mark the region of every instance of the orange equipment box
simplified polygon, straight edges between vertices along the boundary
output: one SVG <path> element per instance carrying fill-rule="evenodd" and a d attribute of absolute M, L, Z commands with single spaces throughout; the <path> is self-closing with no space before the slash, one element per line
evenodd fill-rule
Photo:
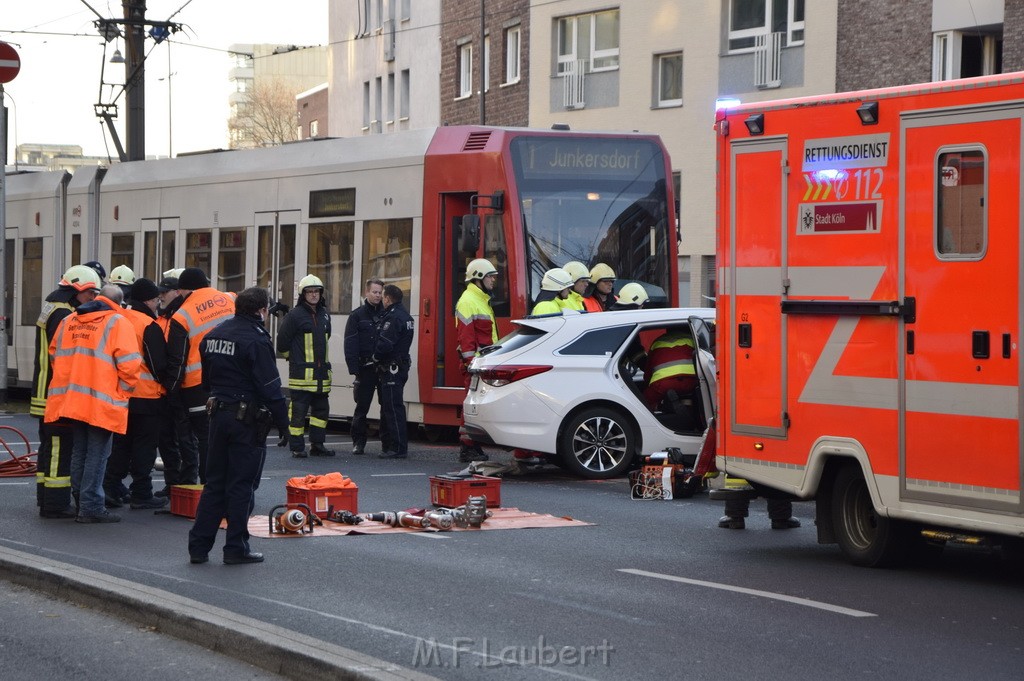
<path fill-rule="evenodd" d="M 435 506 L 451 508 L 460 506 L 466 503 L 470 496 L 486 496 L 486 507 L 501 507 L 500 478 L 480 475 L 467 476 L 451 475 L 430 476 L 431 503 Z"/>
<path fill-rule="evenodd" d="M 354 514 L 358 513 L 358 489 L 354 484 L 351 488 L 339 489 L 309 489 L 286 485 L 287 503 L 301 503 L 306 505 L 321 519 L 327 518 L 332 511 L 347 510 Z"/>
<path fill-rule="evenodd" d="M 170 489 L 170 513 L 176 515 L 194 519 L 196 515 L 196 511 L 203 488 L 203 484 L 196 484 L 192 485 L 172 485 Z"/>

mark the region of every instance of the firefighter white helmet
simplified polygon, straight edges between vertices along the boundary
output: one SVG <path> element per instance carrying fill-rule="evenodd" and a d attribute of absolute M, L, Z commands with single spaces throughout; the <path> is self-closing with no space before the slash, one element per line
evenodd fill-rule
<path fill-rule="evenodd" d="M 554 268 L 547 271 L 543 276 L 541 283 L 541 289 L 546 291 L 559 292 L 573 286 L 574 281 L 569 273 L 564 268 Z"/>
<path fill-rule="evenodd" d="M 474 280 L 482 279 L 487 276 L 493 274 L 495 275 L 499 272 L 489 260 L 482 258 L 472 260 L 467 267 L 465 281 L 470 282 Z"/>
<path fill-rule="evenodd" d="M 641 284 L 635 282 L 631 282 L 623 286 L 618 295 L 618 303 L 624 305 L 634 304 L 640 306 L 646 303 L 649 299 L 647 292 Z"/>
<path fill-rule="evenodd" d="M 309 274 L 302 278 L 299 283 L 299 288 L 300 292 L 304 292 L 308 288 L 318 288 L 322 290 L 324 289 L 324 285 L 321 279 L 314 275 Z"/>
<path fill-rule="evenodd" d="M 58 285 L 72 288 L 79 292 L 90 291 L 94 291 L 98 293 L 102 286 L 102 282 L 100 276 L 92 267 L 85 265 L 75 265 L 67 270 L 60 281 Z"/>
<path fill-rule="evenodd" d="M 604 263 L 598 263 L 590 270 L 590 280 L 596 284 L 599 280 L 609 279 L 615 279 L 616 275 L 610 266 Z"/>
<path fill-rule="evenodd" d="M 126 265 L 121 265 L 114 268 L 111 272 L 108 282 L 114 284 L 129 286 L 134 283 L 136 278 L 133 271 Z"/>
<path fill-rule="evenodd" d="M 563 269 L 568 272 L 574 283 L 575 283 L 582 279 L 590 280 L 590 272 L 583 263 L 576 261 L 569 261 L 563 265 Z"/>

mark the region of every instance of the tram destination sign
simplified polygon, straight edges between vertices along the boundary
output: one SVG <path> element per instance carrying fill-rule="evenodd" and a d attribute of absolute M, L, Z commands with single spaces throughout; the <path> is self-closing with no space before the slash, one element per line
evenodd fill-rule
<path fill-rule="evenodd" d="M 576 137 L 518 137 L 511 142 L 511 148 L 516 168 L 523 181 L 580 178 L 608 179 L 612 180 L 633 179 L 643 176 L 655 179 L 663 168 L 664 162 L 659 148 L 649 140 L 637 139 L 616 139 Z"/>
<path fill-rule="evenodd" d="M 309 218 L 315 218 L 349 216 L 355 216 L 356 188 L 344 188 L 340 189 L 333 189 L 310 191 Z"/>

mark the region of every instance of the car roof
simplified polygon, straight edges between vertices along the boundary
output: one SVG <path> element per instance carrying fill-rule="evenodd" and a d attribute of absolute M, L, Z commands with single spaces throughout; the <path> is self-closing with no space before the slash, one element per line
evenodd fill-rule
<path fill-rule="evenodd" d="M 622 310 L 597 313 L 583 313 L 569 310 L 562 313 L 514 320 L 515 324 L 547 329 L 567 325 L 595 328 L 605 326 L 615 326 L 621 324 L 658 323 L 684 321 L 694 316 L 709 320 L 715 320 L 716 308 L 689 307 L 685 308 L 656 308 L 633 310 Z"/>

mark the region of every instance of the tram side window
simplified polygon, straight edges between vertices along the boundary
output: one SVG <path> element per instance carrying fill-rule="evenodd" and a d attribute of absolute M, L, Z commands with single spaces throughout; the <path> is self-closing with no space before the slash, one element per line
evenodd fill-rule
<path fill-rule="evenodd" d="M 112 236 L 111 247 L 111 261 L 109 264 L 108 274 L 116 266 L 125 265 L 132 269 L 134 268 L 134 245 L 135 240 L 133 234 L 118 234 Z"/>
<path fill-rule="evenodd" d="M 505 241 L 504 227 L 501 215 L 488 215 L 485 222 L 484 237 L 484 257 L 493 263 L 499 272 L 492 294 L 491 304 L 496 317 L 507 317 L 511 315 L 509 293 L 508 254 Z"/>
<path fill-rule="evenodd" d="M 403 291 L 407 309 L 412 309 L 411 292 L 412 262 L 412 219 L 392 219 L 390 220 L 374 220 L 364 222 L 363 255 L 362 265 L 363 271 L 362 279 L 379 278 L 386 284 L 394 284 Z"/>
<path fill-rule="evenodd" d="M 24 324 L 28 325 L 33 324 L 38 317 L 42 304 L 43 239 L 39 238 L 23 240 L 22 261 L 22 288 L 20 293 L 22 302 L 21 316 Z"/>
<path fill-rule="evenodd" d="M 211 233 L 208 231 L 192 231 L 187 233 L 186 238 L 186 246 L 184 267 L 196 267 L 202 269 L 205 273 L 209 273 L 211 269 L 212 256 L 211 241 Z"/>
<path fill-rule="evenodd" d="M 241 292 L 245 287 L 245 230 L 221 230 L 219 239 L 217 289 L 226 292 Z"/>
<path fill-rule="evenodd" d="M 326 305 L 330 314 L 349 314 L 352 309 L 354 271 L 354 222 L 310 224 L 309 228 L 308 247 L 308 272 L 320 278 L 325 286 Z"/>
<path fill-rule="evenodd" d="M 282 301 L 289 305 L 294 304 L 292 298 L 295 285 L 295 234 L 296 226 L 292 224 L 281 224 L 280 235 L 277 241 L 278 249 L 278 262 L 275 268 L 273 263 L 274 225 L 261 225 L 258 229 L 257 267 L 257 286 L 268 289 L 273 299 Z M 271 290 L 275 273 L 278 285 L 278 290 Z"/>
<path fill-rule="evenodd" d="M 15 265 L 15 241 L 12 239 L 6 239 L 5 244 L 4 258 L 5 262 L 4 294 L 6 310 L 13 312 L 14 271 Z M 13 324 L 9 322 L 6 326 L 8 346 L 13 344 Z M 26 320 L 22 315 L 21 324 L 24 325 L 35 322 L 35 319 Z"/>
<path fill-rule="evenodd" d="M 79 234 L 74 234 L 71 238 L 71 259 L 67 266 L 78 264 L 83 262 L 82 255 L 82 236 Z"/>
<path fill-rule="evenodd" d="M 987 239 L 986 183 L 987 179 L 985 153 L 981 148 L 940 153 L 937 160 L 936 177 L 936 246 L 938 255 L 949 257 L 977 257 L 983 254 Z"/>
<path fill-rule="evenodd" d="M 162 277 L 162 272 L 174 268 L 174 231 L 165 230 L 161 232 L 151 231 L 145 232 L 144 241 L 143 274 L 135 273 L 139 276 L 144 276 L 156 282 L 160 281 Z M 157 246 L 158 240 L 162 245 L 159 251 L 159 263 Z"/>

